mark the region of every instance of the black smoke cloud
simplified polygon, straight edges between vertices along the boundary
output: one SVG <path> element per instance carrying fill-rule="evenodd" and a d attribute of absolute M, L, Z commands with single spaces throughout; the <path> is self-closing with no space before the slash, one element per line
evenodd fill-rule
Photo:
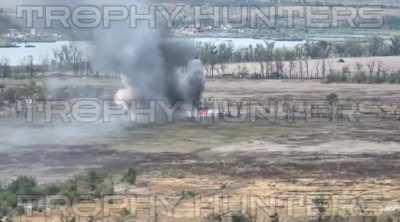
<path fill-rule="evenodd" d="M 188 41 L 170 38 L 161 30 L 145 28 L 132 29 L 123 27 L 123 28 L 112 27 L 110 30 L 101 30 L 95 34 L 94 49 L 94 65 L 99 68 L 120 73 L 124 76 L 124 82 L 126 87 L 137 93 L 126 97 L 134 97 L 141 100 L 156 99 L 166 99 L 172 106 L 178 102 L 189 103 L 194 103 L 200 100 L 204 87 L 204 83 L 201 62 L 195 59 L 195 55 L 194 44 Z"/>
<path fill-rule="evenodd" d="M 194 43 L 186 40 L 179 40 L 171 38 L 161 24 L 158 24 L 158 29 L 150 28 L 146 27 L 146 23 L 142 24 L 135 28 L 130 27 L 126 22 L 124 24 L 112 23 L 110 28 L 97 28 L 92 30 L 72 28 L 71 33 L 92 33 L 92 64 L 96 70 L 120 73 L 123 77 L 124 83 L 127 89 L 125 92 L 135 92 L 135 95 L 125 95 L 126 98 L 138 98 L 143 100 L 154 99 L 165 99 L 172 105 L 180 102 L 189 103 L 193 103 L 199 100 L 204 89 L 204 82 L 201 62 L 195 59 Z M 103 5 L 124 5 L 129 6 L 136 5 L 141 8 L 146 8 L 144 1 L 125 0 L 23 0 L 17 0 L 22 4 L 60 5 L 66 5 L 72 8 L 82 5 L 94 5 L 101 9 Z M 80 40 L 79 35 L 76 40 Z"/>

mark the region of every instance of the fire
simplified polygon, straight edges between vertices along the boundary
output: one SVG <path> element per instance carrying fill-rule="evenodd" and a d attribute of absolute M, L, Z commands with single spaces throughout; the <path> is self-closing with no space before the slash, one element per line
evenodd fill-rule
<path fill-rule="evenodd" d="M 127 105 L 129 101 L 131 101 L 135 99 L 135 94 L 133 89 L 129 88 L 122 88 L 124 89 L 119 89 L 114 96 L 114 100 L 115 104 L 119 105 L 124 107 L 124 110 L 128 110 L 129 109 L 128 105 Z"/>

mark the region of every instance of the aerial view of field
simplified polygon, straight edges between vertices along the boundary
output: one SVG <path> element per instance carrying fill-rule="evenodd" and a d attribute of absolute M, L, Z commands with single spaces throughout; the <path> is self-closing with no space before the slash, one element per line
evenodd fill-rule
<path fill-rule="evenodd" d="M 30 3 L 23 1 L 0 3 L 0 222 L 9 222 L 148 221 L 187 222 L 191 221 L 226 222 L 400 222 L 400 66 L 400 4 L 397 0 L 348 2 L 340 1 L 217 1 L 141 2 L 134 0 L 113 2 L 104 0 L 97 2 L 82 0 L 54 4 L 44 0 Z"/>

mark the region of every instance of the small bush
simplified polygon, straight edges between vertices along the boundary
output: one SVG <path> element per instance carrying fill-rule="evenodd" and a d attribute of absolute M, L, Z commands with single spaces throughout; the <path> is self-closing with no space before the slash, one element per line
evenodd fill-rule
<path fill-rule="evenodd" d="M 0 194 L 0 207 L 6 208 L 4 207 L 9 207 L 13 208 L 17 206 L 17 194 L 12 193 L 8 191 L 1 191 Z"/>
<path fill-rule="evenodd" d="M 197 194 L 195 192 L 191 191 L 183 191 L 182 193 L 182 197 L 185 199 L 193 199 Z"/>
<path fill-rule="evenodd" d="M 353 82 L 358 83 L 366 83 L 368 78 L 367 77 L 366 73 L 364 72 L 358 72 L 360 73 L 356 73 L 353 77 Z"/>
<path fill-rule="evenodd" d="M 345 66 L 341 72 L 332 71 L 326 76 L 325 83 L 344 83 L 349 82 L 362 84 L 365 83 L 377 84 L 386 83 L 399 84 L 400 82 L 400 71 L 392 72 L 382 71 L 380 75 L 375 75 L 367 76 L 367 74 L 363 71 L 356 71 L 358 72 L 352 74 L 349 69 L 348 70 Z"/>
<path fill-rule="evenodd" d="M 326 98 L 326 99 L 329 103 L 330 104 L 337 103 L 339 98 L 337 94 L 333 93 L 331 93 L 327 95 Z"/>
<path fill-rule="evenodd" d="M 400 83 L 400 71 L 396 72 L 393 72 L 389 74 L 388 78 L 388 82 L 393 84 L 398 83 Z"/>
<path fill-rule="evenodd" d="M 8 89 L 4 92 L 2 96 L 4 100 L 10 102 L 10 103 L 14 103 L 16 101 L 17 91 L 16 89 L 12 89 L 10 88 Z"/>
<path fill-rule="evenodd" d="M 98 189 L 99 184 L 103 182 L 103 178 L 94 170 L 90 170 L 87 175 L 86 177 L 86 181 L 91 192 L 92 191 L 96 191 L 97 187 Z"/>
<path fill-rule="evenodd" d="M 30 177 L 25 176 L 21 176 L 19 177 L 11 183 L 7 190 L 12 193 L 17 194 L 34 194 L 38 193 L 39 189 L 36 180 Z"/>
<path fill-rule="evenodd" d="M 339 73 L 335 72 L 332 72 L 328 74 L 326 78 L 326 83 L 332 83 L 341 82 L 341 79 Z"/>
<path fill-rule="evenodd" d="M 232 222 L 251 222 L 252 220 L 250 216 L 240 213 L 238 213 L 233 215 L 232 216 Z"/>
<path fill-rule="evenodd" d="M 61 188 L 58 186 L 54 184 L 50 184 L 46 186 L 43 189 L 43 193 L 47 195 L 55 195 L 61 192 Z"/>
<path fill-rule="evenodd" d="M 20 206 L 17 206 L 15 210 L 18 216 L 22 216 L 25 212 L 25 211 L 24 207 Z"/>
<path fill-rule="evenodd" d="M 63 183 L 60 187 L 60 193 L 65 196 L 66 196 L 71 199 L 73 199 L 78 196 L 78 190 L 77 179 L 75 178 L 70 180 L 69 180 Z"/>
<path fill-rule="evenodd" d="M 10 211 L 10 209 L 8 207 L 0 206 L 0 219 L 9 215 Z"/>
<path fill-rule="evenodd" d="M 22 194 L 36 194 L 40 193 L 40 189 L 37 184 L 35 180 L 33 178 L 24 176 L 20 176 L 12 182 L 9 186 L 5 186 L 0 188 L 0 219 L 9 215 L 13 212 L 13 208 L 17 214 L 21 213 L 21 209 L 17 208 L 17 195 Z"/>
<path fill-rule="evenodd" d="M 132 185 L 134 185 L 136 182 L 136 172 L 134 168 L 129 168 L 127 173 L 123 176 L 122 181 L 126 182 Z"/>

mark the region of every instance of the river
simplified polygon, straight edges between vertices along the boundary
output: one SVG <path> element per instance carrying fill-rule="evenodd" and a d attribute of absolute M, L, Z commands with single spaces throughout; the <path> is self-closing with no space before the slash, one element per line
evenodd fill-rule
<path fill-rule="evenodd" d="M 45 43 L 26 43 L 18 44 L 19 48 L 0 48 L 0 59 L 6 58 L 9 60 L 9 64 L 13 66 L 17 65 L 24 64 L 31 55 L 35 64 L 41 64 L 43 60 L 47 58 L 51 58 L 55 49 L 59 49 L 61 46 L 70 44 L 71 43 L 75 44 L 85 52 L 90 52 L 90 44 L 86 42 L 79 42 L 57 41 L 59 42 Z M 216 44 L 225 43 L 232 43 L 235 48 L 240 48 L 247 47 L 250 45 L 254 46 L 259 43 L 263 43 L 265 41 L 260 39 L 242 38 L 194 38 L 195 43 L 206 43 L 208 42 Z M 300 44 L 306 43 L 302 41 L 276 41 L 275 47 L 278 48 L 287 47 L 285 48 L 290 48 Z M 25 47 L 27 46 L 35 46 L 33 47 Z"/>

